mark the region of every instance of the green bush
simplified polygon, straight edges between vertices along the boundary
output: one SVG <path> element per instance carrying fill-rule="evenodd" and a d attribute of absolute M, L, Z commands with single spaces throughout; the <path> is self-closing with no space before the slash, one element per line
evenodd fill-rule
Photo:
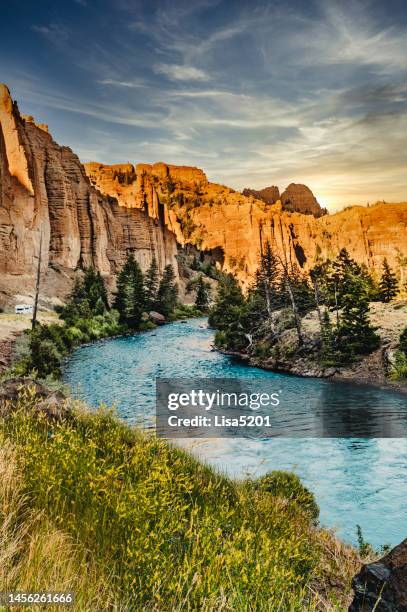
<path fill-rule="evenodd" d="M 395 351 L 395 356 L 391 371 L 391 379 L 396 380 L 407 378 L 407 357 L 406 353 L 400 350 Z"/>
<path fill-rule="evenodd" d="M 152 321 L 148 320 L 149 321 L 142 321 L 139 327 L 139 331 L 149 331 L 155 329 L 156 329 L 157 326 Z"/>
<path fill-rule="evenodd" d="M 313 521 L 317 521 L 319 514 L 319 508 L 312 493 L 304 486 L 298 476 L 292 473 L 283 471 L 273 471 L 256 480 L 253 484 L 256 490 L 266 491 L 274 496 L 282 497 L 288 500 L 297 506 L 303 511 L 308 514 Z"/>

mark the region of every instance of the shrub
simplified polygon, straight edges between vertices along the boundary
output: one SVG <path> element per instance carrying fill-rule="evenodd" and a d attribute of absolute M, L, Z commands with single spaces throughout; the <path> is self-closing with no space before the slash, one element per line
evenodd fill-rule
<path fill-rule="evenodd" d="M 317 521 L 319 514 L 319 508 L 312 493 L 304 486 L 298 476 L 292 473 L 283 471 L 273 471 L 253 482 L 255 490 L 267 491 L 274 496 L 283 497 L 296 505 L 309 515 L 313 521 Z"/>
<path fill-rule="evenodd" d="M 407 378 L 407 357 L 406 353 L 400 350 L 396 350 L 394 357 L 394 360 L 391 371 L 391 379 L 396 380 Z"/>

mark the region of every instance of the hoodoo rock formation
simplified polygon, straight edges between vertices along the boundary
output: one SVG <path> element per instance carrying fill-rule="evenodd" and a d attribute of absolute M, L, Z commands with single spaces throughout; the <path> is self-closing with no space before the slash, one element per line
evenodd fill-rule
<path fill-rule="evenodd" d="M 309 189 L 305 185 L 292 184 L 281 194 L 276 186 L 260 191 L 247 190 L 243 193 L 209 181 L 203 171 L 193 167 L 168 165 L 164 163 L 106 165 L 96 162 L 83 165 L 72 151 L 55 143 L 44 125 L 38 126 L 31 117 L 21 116 L 6 87 L 0 86 L 0 291 L 25 288 L 33 282 L 36 259 L 38 255 L 40 231 L 45 245 L 43 257 L 46 270 L 69 270 L 93 266 L 109 277 L 114 277 L 130 249 L 145 270 L 154 254 L 161 270 L 170 262 L 178 272 L 177 252 L 186 244 L 203 251 L 225 271 L 232 272 L 245 284 L 249 283 L 257 267 L 261 245 L 268 239 L 279 254 L 307 271 L 319 260 L 334 257 L 345 246 L 353 258 L 380 274 L 384 257 L 401 278 L 406 278 L 407 242 L 407 204 L 378 204 L 370 207 L 354 206 L 332 215 L 326 215 Z"/>
<path fill-rule="evenodd" d="M 61 147 L 54 141 L 44 125 L 37 126 L 31 117 L 21 117 L 16 103 L 12 101 L 9 91 L 5 85 L 0 86 L 0 291 L 22 291 L 31 289 L 39 250 L 40 232 L 43 237 L 42 261 L 44 270 L 71 270 L 93 266 L 106 276 L 115 275 L 122 265 L 128 251 L 132 250 L 143 269 L 147 268 L 154 254 L 161 270 L 170 262 L 177 272 L 177 244 L 174 234 L 167 229 L 159 216 L 160 206 L 157 202 L 157 215 L 150 215 L 142 210 L 121 207 L 114 196 L 105 195 L 92 186 L 78 157 L 67 147 Z"/>
<path fill-rule="evenodd" d="M 269 240 L 274 248 L 306 271 L 318 260 L 335 257 L 344 246 L 356 260 L 380 274 L 384 257 L 402 278 L 406 278 L 405 264 L 407 252 L 407 204 L 379 204 L 369 207 L 355 206 L 331 215 L 318 214 L 323 212 L 310 190 L 306 186 L 291 184 L 281 196 L 287 202 L 290 198 L 309 210 L 313 209 L 315 214 L 307 214 L 286 211 L 280 199 L 273 205 L 251 195 L 244 195 L 224 186 L 209 182 L 201 170 L 158 163 L 154 165 L 139 164 L 136 168 L 135 184 L 122 186 L 118 176 L 109 181 L 107 177 L 113 177 L 117 167 L 97 164 L 86 165 L 86 170 L 94 183 L 102 192 L 116 196 L 123 206 L 145 207 L 153 215 L 158 202 L 163 203 L 165 224 L 176 234 L 178 242 L 193 245 L 212 254 L 224 270 L 232 272 L 245 284 L 249 281 L 257 268 L 261 242 Z M 130 190 L 138 196 L 129 197 Z"/>
<path fill-rule="evenodd" d="M 283 211 L 296 212 L 308 215 L 319 217 L 327 213 L 326 209 L 321 208 L 313 193 L 306 185 L 291 183 L 281 195 L 278 186 L 273 186 L 267 187 L 261 190 L 255 190 L 248 188 L 244 189 L 242 193 L 247 196 L 252 196 L 257 199 L 261 200 L 267 204 L 274 204 L 281 201 Z"/>

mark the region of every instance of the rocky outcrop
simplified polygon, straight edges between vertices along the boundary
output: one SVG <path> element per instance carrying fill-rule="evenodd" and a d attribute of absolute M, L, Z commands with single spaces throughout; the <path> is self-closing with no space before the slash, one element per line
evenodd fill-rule
<path fill-rule="evenodd" d="M 278 186 L 273 186 L 267 187 L 261 190 L 255 190 L 248 188 L 244 189 L 242 193 L 246 196 L 251 196 L 264 202 L 271 205 L 281 201 L 283 211 L 298 212 L 307 215 L 311 215 L 319 217 L 327 213 L 326 209 L 321 208 L 318 202 L 310 189 L 306 185 L 291 183 L 281 195 Z"/>
<path fill-rule="evenodd" d="M 252 196 L 257 199 L 263 200 L 266 204 L 273 204 L 280 200 L 280 192 L 278 186 L 271 186 L 265 188 L 261 190 L 256 190 L 249 188 L 245 188 L 242 193 L 247 197 Z"/>
<path fill-rule="evenodd" d="M 361 570 L 352 581 L 355 597 L 349 608 L 349 612 L 400 612 L 407 611 L 407 538 L 380 560 L 363 566 Z"/>
<path fill-rule="evenodd" d="M 281 202 L 284 210 L 292 212 L 297 212 L 308 215 L 312 215 L 318 218 L 327 212 L 320 207 L 320 206 L 312 192 L 306 185 L 291 183 L 281 195 Z"/>
<path fill-rule="evenodd" d="M 202 169 L 161 163 L 104 165 L 97 162 L 82 165 L 70 148 L 58 146 L 45 129 L 36 125 L 31 117 L 23 119 L 5 86 L 0 89 L 0 284 L 10 286 L 18 279 L 17 288 L 33 282 L 36 258 L 38 254 L 40 229 L 44 240 L 44 265 L 48 271 L 60 268 L 69 270 L 92 265 L 111 278 L 122 265 L 128 251 L 132 250 L 143 268 L 148 266 L 154 253 L 161 271 L 168 262 L 178 271 L 177 245 L 198 249 L 225 271 L 232 272 L 246 285 L 250 282 L 257 268 L 261 246 L 268 240 L 280 256 L 308 271 L 318 260 L 335 257 L 343 246 L 359 262 L 380 275 L 384 257 L 401 278 L 407 278 L 407 204 L 380 204 L 369 207 L 355 206 L 332 215 L 324 215 L 312 192 L 303 185 L 291 184 L 273 204 L 279 192 L 275 187 L 245 195 L 225 186 L 210 182 Z"/>
<path fill-rule="evenodd" d="M 93 186 L 77 156 L 67 147 L 59 146 L 43 126 L 37 126 L 31 117 L 22 117 L 6 86 L 0 85 L 0 290 L 6 291 L 9 284 L 16 285 L 15 278 L 20 278 L 20 286 L 25 288 L 33 283 L 41 233 L 43 240 L 42 258 L 44 270 L 59 268 L 71 270 L 92 266 L 106 276 L 114 276 L 122 265 L 129 250 L 133 252 L 144 270 L 155 255 L 160 271 L 170 262 L 177 272 L 177 243 L 174 234 L 169 231 L 159 213 L 160 207 L 156 201 L 157 214 L 151 214 L 141 206 L 137 209 L 120 207 L 118 194 L 107 195 Z M 133 188 L 134 167 L 125 165 L 111 170 L 119 177 L 118 186 Z"/>
<path fill-rule="evenodd" d="M 136 168 L 135 184 L 126 188 L 126 194 L 117 184 L 117 180 L 109 185 L 106 179 L 110 167 L 103 166 L 98 176 L 95 172 L 92 179 L 99 189 L 116 196 L 123 206 L 135 206 L 147 209 L 152 217 L 157 216 L 161 203 L 163 207 L 161 214 L 167 227 L 174 232 L 181 244 L 192 244 L 210 254 L 220 267 L 235 274 L 244 284 L 249 282 L 257 268 L 261 244 L 268 240 L 279 253 L 305 270 L 310 269 L 317 260 L 336 257 L 341 248 L 347 248 L 352 257 L 380 275 L 385 257 L 401 279 L 406 278 L 405 261 L 407 254 L 407 204 L 378 204 L 370 207 L 354 206 L 335 214 L 318 216 L 316 207 L 313 215 L 285 211 L 280 201 L 272 205 L 252 196 L 246 196 L 227 187 L 209 182 L 203 172 L 198 169 L 159 164 L 155 165 L 139 164 Z M 303 205 L 320 207 L 312 194 L 305 186 L 292 185 L 282 194 L 281 198 L 301 196 Z M 138 195 L 131 197 L 127 195 L 131 190 Z"/>

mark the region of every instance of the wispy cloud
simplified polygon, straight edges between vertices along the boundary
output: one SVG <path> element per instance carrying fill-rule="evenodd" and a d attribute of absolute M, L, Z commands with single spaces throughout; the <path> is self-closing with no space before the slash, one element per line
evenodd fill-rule
<path fill-rule="evenodd" d="M 141 79 L 134 79 L 130 81 L 123 81 L 112 79 L 104 79 L 102 80 L 98 80 L 97 82 L 102 85 L 118 87 L 131 88 L 129 89 L 136 88 L 143 88 L 148 86 L 145 81 Z"/>
<path fill-rule="evenodd" d="M 50 109 L 60 117 L 59 130 L 63 137 L 64 116 L 80 127 L 86 118 L 88 141 L 77 139 L 80 153 L 109 163 L 123 159 L 152 162 L 159 159 L 175 163 L 204 166 L 210 178 L 237 188 L 278 184 L 282 187 L 292 181 L 309 183 L 323 202 L 332 205 L 360 200 L 407 198 L 405 175 L 407 156 L 404 140 L 407 123 L 407 9 L 396 0 L 387 0 L 386 5 L 372 0 L 354 0 L 345 4 L 337 0 L 313 0 L 306 6 L 299 0 L 288 3 L 260 0 L 232 3 L 227 0 L 161 0 L 155 4 L 144 0 L 106 0 L 103 19 L 91 1 L 74 0 L 87 7 L 88 21 L 79 24 L 76 11 L 72 11 L 72 18 L 57 11 L 53 20 L 39 9 L 32 29 L 53 49 L 52 64 L 68 67 L 66 80 L 38 60 L 36 78 L 17 84 L 16 96 L 44 110 L 43 117 Z M 68 142 L 75 148 L 70 131 L 66 129 Z M 0 54 L 0 66 L 11 67 Z"/>
<path fill-rule="evenodd" d="M 159 63 L 154 65 L 153 69 L 156 74 L 161 74 L 172 80 L 188 81 L 203 80 L 207 80 L 208 76 L 204 71 L 200 69 L 193 66 L 170 64 Z"/>

